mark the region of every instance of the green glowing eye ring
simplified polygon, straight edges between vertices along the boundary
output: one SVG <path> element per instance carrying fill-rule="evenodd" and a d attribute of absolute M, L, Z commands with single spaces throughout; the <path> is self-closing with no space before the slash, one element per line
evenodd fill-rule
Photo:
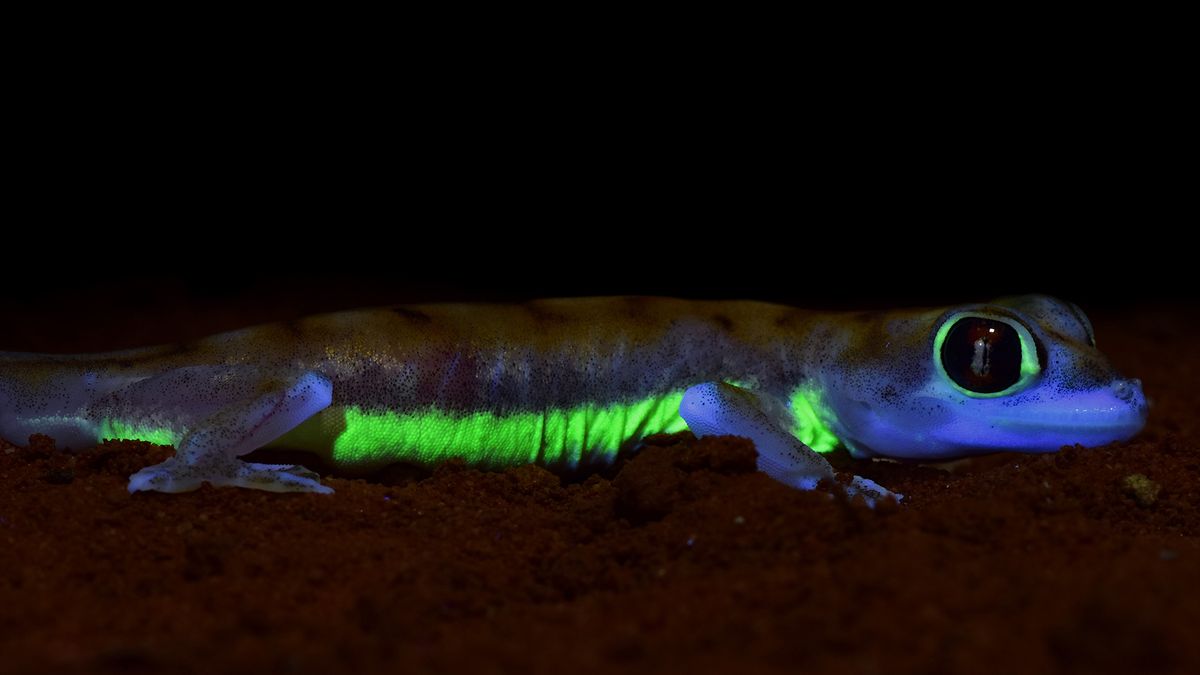
<path fill-rule="evenodd" d="M 1018 321 L 1004 316 L 979 312 L 960 312 L 945 319 L 934 336 L 932 355 L 936 370 L 941 377 L 963 395 L 973 398 L 996 398 L 1010 395 L 1026 388 L 1040 375 L 1042 368 L 1039 360 L 1037 345 L 1030 331 Z M 946 370 L 942 357 L 945 340 L 953 327 L 962 319 L 972 317 L 1004 323 L 1014 329 L 1020 340 L 1021 361 L 1019 379 L 1012 385 L 1000 391 L 987 393 L 976 392 L 961 386 Z"/>

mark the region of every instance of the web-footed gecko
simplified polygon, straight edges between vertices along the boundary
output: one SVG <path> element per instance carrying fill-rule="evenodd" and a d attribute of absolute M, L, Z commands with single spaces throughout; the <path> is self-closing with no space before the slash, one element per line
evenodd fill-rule
<path fill-rule="evenodd" d="M 1091 324 L 1075 305 L 1044 296 L 1025 296 L 945 309 L 829 314 L 752 301 L 713 302 L 637 297 L 544 300 L 515 305 L 446 304 L 349 311 L 236 331 L 185 344 L 90 355 L 0 354 L 0 436 L 18 445 L 37 432 L 54 437 L 60 445 L 78 450 L 112 437 L 175 445 L 176 456 L 132 475 L 128 489 L 179 492 L 196 489 L 202 482 L 275 491 L 333 492 L 304 467 L 243 462 L 239 457 L 261 447 L 285 447 L 318 453 L 341 472 L 361 474 L 398 461 L 430 465 L 453 457 L 489 469 L 526 463 L 572 469 L 605 463 L 649 434 L 690 429 L 698 435 L 727 434 L 749 437 L 758 448 L 760 469 L 788 485 L 808 489 L 835 473 L 821 453 L 840 443 L 856 457 L 939 459 L 1000 450 L 1051 452 L 1066 444 L 1099 445 L 1131 437 L 1144 426 L 1147 405 L 1138 380 L 1122 379 L 1096 348 Z M 857 476 L 848 488 L 872 502 L 891 493 Z"/>

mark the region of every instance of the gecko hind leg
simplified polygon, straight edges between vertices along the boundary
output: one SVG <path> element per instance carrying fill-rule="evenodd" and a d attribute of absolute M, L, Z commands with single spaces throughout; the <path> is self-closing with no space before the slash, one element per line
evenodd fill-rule
<path fill-rule="evenodd" d="M 835 471 L 826 459 L 803 443 L 779 424 L 757 393 L 723 382 L 710 382 L 693 386 L 686 391 L 680 406 L 680 414 L 697 436 L 718 435 L 732 435 L 748 438 L 754 443 L 759 454 L 757 468 L 776 480 L 798 489 L 811 490 L 823 479 L 834 479 Z M 852 495 L 861 495 L 869 506 L 886 497 L 903 498 L 866 478 L 854 476 L 846 491 Z"/>
<path fill-rule="evenodd" d="M 197 489 L 204 481 L 216 486 L 235 486 L 277 492 L 302 492 L 333 493 L 332 489 L 321 484 L 318 475 L 304 467 L 243 462 L 237 458 L 277 438 L 329 405 L 332 399 L 332 384 L 325 378 L 310 371 L 281 377 L 277 374 L 268 375 L 252 368 L 239 368 L 233 375 L 226 374 L 220 379 L 221 395 L 229 400 L 191 424 L 178 443 L 176 456 L 156 465 L 145 468 L 131 476 L 128 488 L 130 492 L 144 491 L 181 492 Z"/>

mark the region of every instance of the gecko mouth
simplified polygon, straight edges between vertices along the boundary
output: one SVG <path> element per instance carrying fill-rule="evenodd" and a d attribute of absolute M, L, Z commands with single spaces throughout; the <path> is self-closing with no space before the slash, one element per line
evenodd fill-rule
<path fill-rule="evenodd" d="M 1066 431 L 1075 430 L 1086 433 L 1108 433 L 1133 435 L 1143 427 L 1147 418 L 1148 406 L 1139 380 L 1117 380 L 1107 388 L 1095 390 L 1072 397 L 1064 401 L 1030 405 L 1020 416 L 1004 416 L 1003 423 L 1012 428 L 1018 428 Z"/>
<path fill-rule="evenodd" d="M 1145 426 L 1147 409 L 1143 398 L 1133 402 L 1111 401 L 1104 405 L 1087 404 L 1048 406 L 1039 410 L 1024 410 L 1021 416 L 1007 416 L 991 419 L 989 427 L 998 437 L 1007 439 L 1004 445 L 1017 449 L 1052 451 L 1066 445 L 1079 444 L 1090 447 L 1128 440 L 1137 434 Z"/>
<path fill-rule="evenodd" d="M 1147 416 L 1147 405 L 1138 382 L 1132 381 L 1125 388 L 1104 387 L 1058 399 L 1039 397 L 1017 401 L 997 399 L 973 402 L 968 407 L 941 406 L 944 416 L 931 425 L 930 433 L 917 435 L 889 447 L 889 439 L 878 433 L 867 444 L 881 454 L 895 456 L 946 457 L 998 451 L 1034 452 L 1054 452 L 1065 446 L 1077 445 L 1095 447 L 1130 439 L 1144 427 Z"/>
<path fill-rule="evenodd" d="M 1100 423 L 1073 423 L 1038 424 L 1020 421 L 1005 425 L 1007 431 L 1023 434 L 1027 439 L 1028 447 L 1032 449 L 1056 450 L 1060 446 L 1079 444 L 1090 447 L 1128 440 L 1137 434 L 1144 426 L 1144 417 L 1131 418 L 1125 420 Z"/>
<path fill-rule="evenodd" d="M 1058 431 L 1077 430 L 1095 432 L 1130 430 L 1134 434 L 1144 426 L 1146 418 L 1146 410 L 1144 406 L 1137 408 L 1127 405 L 1121 405 L 1108 408 L 1079 408 L 1068 410 L 1056 410 L 1050 415 L 1028 415 L 1021 417 L 1004 417 L 996 420 L 998 424 L 1011 429 Z"/>

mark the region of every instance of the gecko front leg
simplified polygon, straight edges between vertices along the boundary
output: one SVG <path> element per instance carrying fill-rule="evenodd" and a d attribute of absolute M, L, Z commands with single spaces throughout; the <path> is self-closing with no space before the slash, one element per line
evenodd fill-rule
<path fill-rule="evenodd" d="M 250 366 L 201 366 L 176 369 L 135 383 L 113 392 L 90 407 L 89 416 L 95 419 L 117 420 L 129 427 L 161 426 L 177 431 L 176 456 L 156 465 L 145 468 L 131 476 L 128 491 L 182 492 L 197 489 L 204 481 L 216 486 L 235 486 L 278 492 L 306 492 L 331 493 L 316 474 L 300 466 L 247 463 L 237 458 L 274 440 L 332 403 L 332 385 L 327 378 L 312 372 L 280 373 Z"/>
<path fill-rule="evenodd" d="M 758 452 L 758 468 L 774 479 L 798 489 L 811 490 L 823 479 L 834 479 L 835 473 L 828 461 L 779 425 L 768 412 L 759 394 L 724 382 L 710 382 L 693 386 L 686 391 L 680 406 L 680 414 L 697 436 L 716 435 L 732 435 L 748 438 L 753 441 Z M 902 497 L 865 478 L 855 475 L 847 489 L 851 495 L 858 494 L 872 507 L 879 500 L 890 496 L 899 501 Z"/>

